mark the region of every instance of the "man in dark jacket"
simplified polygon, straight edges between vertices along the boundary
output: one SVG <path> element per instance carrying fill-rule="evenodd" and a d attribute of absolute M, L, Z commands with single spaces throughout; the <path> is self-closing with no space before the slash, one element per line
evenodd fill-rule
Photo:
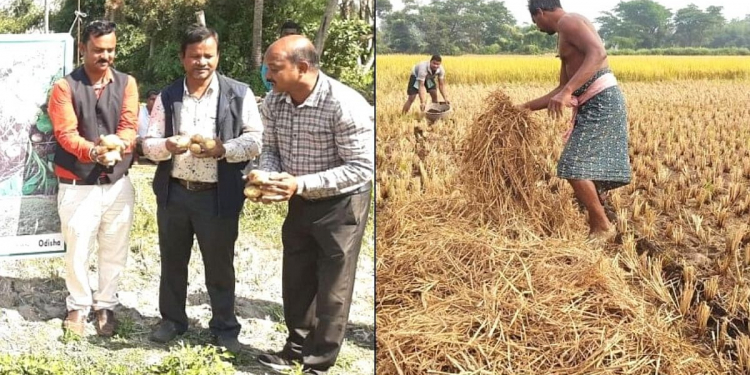
<path fill-rule="evenodd" d="M 262 124 L 253 93 L 246 85 L 215 72 L 219 59 L 217 32 L 202 26 L 191 26 L 184 35 L 181 47 L 181 59 L 186 75 L 164 89 L 156 100 L 144 145 L 144 155 L 159 163 L 154 177 L 153 188 L 157 198 L 157 214 L 161 259 L 161 274 L 159 304 L 162 320 L 150 339 L 159 342 L 168 342 L 188 329 L 188 320 L 185 309 L 187 289 L 188 266 L 194 234 L 197 238 L 205 268 L 206 285 L 211 302 L 213 316 L 209 324 L 210 329 L 220 345 L 235 353 L 241 349 L 237 338 L 241 329 L 234 312 L 235 295 L 234 245 L 238 235 L 238 220 L 244 201 L 242 171 L 248 161 L 257 156 L 261 149 Z M 196 139 L 199 135 L 204 141 L 187 146 L 185 137 Z"/>

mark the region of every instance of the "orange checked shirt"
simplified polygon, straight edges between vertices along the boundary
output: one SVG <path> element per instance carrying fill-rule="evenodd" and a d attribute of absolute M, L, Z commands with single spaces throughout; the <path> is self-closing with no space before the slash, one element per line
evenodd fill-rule
<path fill-rule="evenodd" d="M 71 88 L 64 77 L 55 83 L 52 90 L 48 106 L 48 114 L 52 123 L 55 137 L 61 147 L 77 157 L 80 162 L 91 163 L 95 162 L 90 157 L 90 153 L 95 144 L 81 136 L 78 127 L 78 119 L 73 105 Z M 123 98 L 123 104 L 116 133 L 128 146 L 124 153 L 132 152 L 133 143 L 137 135 L 139 107 L 137 85 L 135 79 L 129 75 Z M 55 173 L 58 177 L 77 180 L 79 179 L 74 173 L 58 165 L 55 165 Z M 100 88 L 93 88 L 98 99 L 108 85 L 113 82 L 112 72 L 108 68 L 104 81 L 104 86 Z"/>

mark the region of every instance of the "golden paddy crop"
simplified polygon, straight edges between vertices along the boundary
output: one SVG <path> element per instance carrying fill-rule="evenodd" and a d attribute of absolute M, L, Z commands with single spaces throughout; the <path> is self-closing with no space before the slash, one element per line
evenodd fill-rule
<path fill-rule="evenodd" d="M 401 115 L 409 69 L 420 56 L 380 56 L 377 61 L 377 317 L 378 373 L 398 374 L 453 373 L 498 374 L 724 374 L 750 371 L 750 342 L 748 338 L 750 255 L 750 125 L 750 57 L 613 57 L 610 64 L 623 89 L 628 107 L 633 183 L 614 191 L 609 201 L 620 235 L 617 243 L 601 248 L 586 244 L 585 214 L 578 209 L 568 183 L 555 177 L 555 166 L 563 145 L 560 137 L 570 120 L 550 121 L 543 111 L 531 114 L 518 112 L 512 105 L 543 94 L 555 87 L 560 62 L 552 57 L 474 57 L 444 58 L 453 110 L 452 118 L 430 125 L 415 113 Z"/>

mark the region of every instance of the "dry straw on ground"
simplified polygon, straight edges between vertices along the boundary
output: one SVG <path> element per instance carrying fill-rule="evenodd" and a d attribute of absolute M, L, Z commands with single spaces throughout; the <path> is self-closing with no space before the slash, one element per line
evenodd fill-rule
<path fill-rule="evenodd" d="M 377 374 L 391 374 L 719 374 L 729 367 L 712 355 L 710 347 L 693 338 L 698 327 L 695 322 L 684 320 L 662 269 L 661 261 L 638 256 L 632 235 L 625 240 L 622 254 L 590 247 L 574 235 L 549 232 L 579 230 L 581 217 L 571 205 L 572 196 L 546 175 L 534 147 L 546 147 L 529 115 L 516 109 L 504 93 L 491 94 L 483 113 L 475 119 L 463 149 L 464 175 L 456 179 L 446 176 L 446 180 L 461 181 L 461 194 L 417 194 L 379 203 L 377 234 Z"/>

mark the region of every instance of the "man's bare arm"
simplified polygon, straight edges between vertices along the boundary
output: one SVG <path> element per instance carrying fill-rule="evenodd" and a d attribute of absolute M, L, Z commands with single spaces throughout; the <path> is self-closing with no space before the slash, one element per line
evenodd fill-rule
<path fill-rule="evenodd" d="M 421 81 L 417 81 L 419 85 L 418 92 L 420 103 L 420 108 L 423 112 L 425 110 L 426 104 L 425 100 L 426 94 L 426 90 L 425 85 L 426 79 Z"/>
<path fill-rule="evenodd" d="M 553 90 L 547 94 L 541 97 L 528 102 L 521 105 L 522 108 L 526 108 L 532 111 L 534 111 L 548 108 L 549 101 L 552 97 L 559 93 L 568 81 L 568 79 L 565 61 L 561 59 L 561 64 L 559 81 L 560 81 L 559 85 Z"/>
<path fill-rule="evenodd" d="M 443 78 L 438 78 L 438 80 L 439 90 L 445 102 L 450 102 L 446 94 L 446 86 L 445 79 Z"/>

